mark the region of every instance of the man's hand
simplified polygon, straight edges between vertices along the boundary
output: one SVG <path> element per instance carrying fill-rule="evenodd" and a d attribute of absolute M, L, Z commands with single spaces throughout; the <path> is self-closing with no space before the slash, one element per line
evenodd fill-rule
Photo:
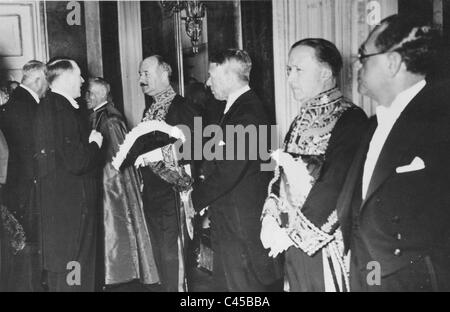
<path fill-rule="evenodd" d="M 278 230 L 279 226 L 276 220 L 271 216 L 268 215 L 263 218 L 262 223 L 261 231 L 260 235 L 260 239 L 262 243 L 264 248 L 267 249 L 272 248 L 273 243 L 273 235 L 272 237 L 273 232 Z"/>
<path fill-rule="evenodd" d="M 280 254 L 285 251 L 294 244 L 293 242 L 284 229 L 280 228 L 279 229 L 279 230 L 274 232 L 273 235 L 273 242 L 269 256 L 273 257 L 274 258 L 278 256 L 278 254 Z"/>
<path fill-rule="evenodd" d="M 285 230 L 279 226 L 277 222 L 274 218 L 270 216 L 265 216 L 262 221 L 262 227 L 260 237 L 262 243 L 265 249 L 270 249 L 269 256 L 275 258 L 279 254 L 283 252 L 293 245 L 293 242 L 287 234 Z"/>
<path fill-rule="evenodd" d="M 141 155 L 136 159 L 135 164 L 134 164 L 136 168 L 143 167 L 152 162 L 162 161 L 164 159 L 163 157 L 162 150 L 163 149 L 159 148 L 154 150 L 147 153 Z"/>
<path fill-rule="evenodd" d="M 90 135 L 89 138 L 89 143 L 95 142 L 99 147 L 100 148 L 101 148 L 103 141 L 103 137 L 101 133 L 95 130 L 92 130 Z"/>
<path fill-rule="evenodd" d="M 271 158 L 274 159 L 274 160 L 278 166 L 285 167 L 289 166 L 291 164 L 295 161 L 292 156 L 288 153 L 284 152 L 282 149 L 278 149 L 271 153 Z"/>

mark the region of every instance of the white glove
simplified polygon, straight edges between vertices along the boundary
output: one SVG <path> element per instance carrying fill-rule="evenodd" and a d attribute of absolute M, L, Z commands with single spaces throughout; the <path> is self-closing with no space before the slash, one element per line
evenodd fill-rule
<path fill-rule="evenodd" d="M 281 151 L 283 150 L 278 149 L 271 154 L 271 156 L 276 162 L 279 166 L 283 167 L 283 171 L 287 179 L 290 186 L 290 191 L 292 194 L 292 196 L 307 196 L 311 188 L 311 182 L 312 178 L 307 168 L 307 164 L 300 158 L 296 160 L 288 153 Z"/>
<path fill-rule="evenodd" d="M 148 163 L 153 162 L 161 161 L 165 158 L 163 158 L 162 150 L 163 149 L 159 148 L 144 154 L 140 155 L 136 160 L 134 165 L 137 168 L 146 166 Z"/>
<path fill-rule="evenodd" d="M 295 161 L 292 156 L 288 153 L 284 152 L 282 149 L 278 149 L 271 153 L 271 158 L 276 162 L 278 166 L 284 167 L 290 164 Z"/>
<path fill-rule="evenodd" d="M 260 239 L 262 243 L 264 248 L 267 249 L 272 248 L 273 242 L 273 231 L 276 231 L 279 227 L 277 221 L 271 216 L 268 215 L 263 218 L 262 223 L 261 231 L 260 235 Z"/>
<path fill-rule="evenodd" d="M 89 138 L 89 143 L 95 142 L 99 147 L 100 148 L 101 148 L 103 141 L 103 137 L 101 133 L 95 130 L 92 130 L 90 135 Z"/>
<path fill-rule="evenodd" d="M 294 244 L 291 238 L 290 238 L 285 230 L 281 228 L 277 228 L 279 229 L 273 233 L 273 242 L 269 256 L 270 256 L 274 258 L 278 256 L 278 254 L 279 254 L 285 251 Z"/>
<path fill-rule="evenodd" d="M 262 221 L 262 227 L 260 237 L 262 243 L 265 249 L 270 249 L 269 256 L 274 258 L 294 244 L 284 229 L 280 227 L 274 218 L 270 216 L 266 216 Z"/>

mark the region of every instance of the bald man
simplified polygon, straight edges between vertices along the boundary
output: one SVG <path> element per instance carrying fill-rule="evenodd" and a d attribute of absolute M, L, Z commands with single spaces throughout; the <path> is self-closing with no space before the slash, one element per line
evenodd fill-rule
<path fill-rule="evenodd" d="M 184 286 L 184 267 L 178 256 L 182 251 L 179 245 L 179 217 L 180 198 L 176 183 L 170 182 L 156 169 L 167 165 L 162 161 L 149 161 L 145 167 L 141 168 L 144 183 L 143 198 L 144 207 L 155 252 L 157 266 L 160 274 L 162 290 L 175 292 L 186 290 Z M 198 114 L 192 104 L 176 93 L 170 85 L 171 68 L 169 64 L 165 62 L 161 56 L 155 55 L 143 60 L 140 65 L 139 73 L 140 77 L 139 82 L 143 92 L 150 98 L 149 105 L 144 109 L 143 121 L 156 120 L 162 120 L 172 126 L 183 124 L 193 128 L 193 117 Z M 167 152 L 167 148 L 162 148 Z"/>

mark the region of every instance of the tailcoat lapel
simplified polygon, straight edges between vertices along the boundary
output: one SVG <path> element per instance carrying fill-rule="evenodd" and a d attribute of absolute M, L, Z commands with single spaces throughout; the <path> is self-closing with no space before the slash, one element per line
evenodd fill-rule
<path fill-rule="evenodd" d="M 365 199 L 362 204 L 361 210 L 365 204 L 388 178 L 390 176 L 396 173 L 395 169 L 399 166 L 409 163 L 413 160 L 414 156 L 408 153 L 412 146 L 416 146 L 426 129 L 428 124 L 421 112 L 426 104 L 423 100 L 424 94 L 428 92 L 428 88 L 426 87 L 413 98 L 399 117 L 391 130 L 381 151 L 379 156 L 370 181 Z"/>

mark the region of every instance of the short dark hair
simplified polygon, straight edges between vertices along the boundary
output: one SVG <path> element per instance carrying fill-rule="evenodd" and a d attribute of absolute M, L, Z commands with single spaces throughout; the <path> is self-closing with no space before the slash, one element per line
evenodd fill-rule
<path fill-rule="evenodd" d="M 434 69 L 436 58 L 439 51 L 440 37 L 438 30 L 432 28 L 430 24 L 426 22 L 420 17 L 412 15 L 403 15 L 397 14 L 385 18 L 373 31 L 382 27 L 386 27 L 378 36 L 375 41 L 375 45 L 379 51 L 395 51 L 401 55 L 408 71 L 413 73 L 427 75 Z"/>
<path fill-rule="evenodd" d="M 343 62 L 341 54 L 335 45 L 331 42 L 327 40 L 320 38 L 307 38 L 296 42 L 292 46 L 290 50 L 291 51 L 299 46 L 307 46 L 313 48 L 315 51 L 315 55 L 317 59 L 320 63 L 324 63 L 328 65 L 332 71 L 333 77 L 337 78 L 343 66 Z"/>
<path fill-rule="evenodd" d="M 47 65 L 47 80 L 49 84 L 50 84 L 63 73 L 67 71 L 72 71 L 76 68 L 72 65 L 76 64 L 74 60 L 67 58 L 63 59 L 57 59 L 50 61 Z"/>
<path fill-rule="evenodd" d="M 252 66 L 252 61 L 249 55 L 245 50 L 233 49 L 227 49 L 214 55 L 210 58 L 210 62 L 222 65 L 227 62 L 231 61 L 235 61 L 240 66 L 236 72 L 241 80 L 246 82 L 250 82 L 250 74 Z"/>

